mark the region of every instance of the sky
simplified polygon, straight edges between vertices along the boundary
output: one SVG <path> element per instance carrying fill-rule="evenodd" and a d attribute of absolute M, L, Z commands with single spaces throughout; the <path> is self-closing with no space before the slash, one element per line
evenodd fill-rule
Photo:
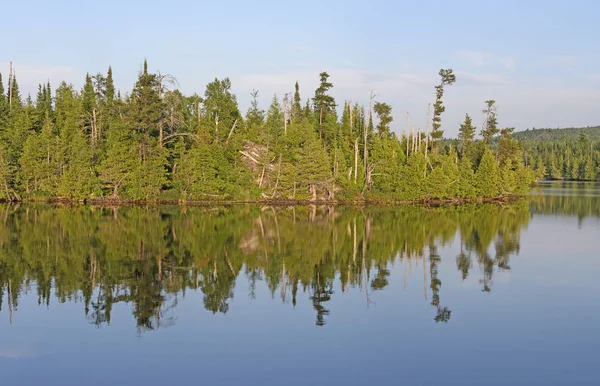
<path fill-rule="evenodd" d="M 480 129 L 486 99 L 497 100 L 499 126 L 522 130 L 534 127 L 575 127 L 600 125 L 600 31 L 596 26 L 600 2 L 591 0 L 415 1 L 256 1 L 154 1 L 23 0 L 4 3 L 0 27 L 0 70 L 6 82 L 9 64 L 12 60 L 22 93 L 35 95 L 38 83 L 50 80 L 54 88 L 63 80 L 80 88 L 87 73 L 105 72 L 112 65 L 117 87 L 124 93 L 131 90 L 144 59 L 148 61 L 149 70 L 175 76 L 185 94 L 204 93 L 205 85 L 216 78 L 230 78 L 242 112 L 247 110 L 253 89 L 258 90 L 261 107 L 267 108 L 273 96 L 291 92 L 298 80 L 303 100 L 312 97 L 318 84 L 320 71 L 327 71 L 334 86 L 331 92 L 341 106 L 345 99 L 367 105 L 372 90 L 376 101 L 389 103 L 393 108 L 393 129 L 400 134 L 407 128 L 407 111 L 413 125 L 424 129 L 428 104 L 434 102 L 434 87 L 439 81 L 440 68 L 453 68 L 457 78 L 456 83 L 446 89 L 444 100 L 446 111 L 441 118 L 446 137 L 454 137 L 467 112 Z"/>

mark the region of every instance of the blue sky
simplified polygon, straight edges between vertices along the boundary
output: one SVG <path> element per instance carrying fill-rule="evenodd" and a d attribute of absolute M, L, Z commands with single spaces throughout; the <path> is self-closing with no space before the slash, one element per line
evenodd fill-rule
<path fill-rule="evenodd" d="M 308 0 L 300 2 L 270 1 L 101 1 L 23 1 L 5 3 L 0 32 L 0 70 L 6 77 L 9 61 L 13 61 L 22 90 L 34 94 L 38 82 L 48 79 L 55 85 L 62 80 L 81 86 L 85 73 L 105 72 L 108 65 L 112 65 L 118 87 L 124 92 L 131 89 L 143 59 L 147 58 L 150 69 L 175 75 L 184 93 L 203 93 L 206 83 L 217 77 L 229 77 L 243 112 L 247 109 L 252 89 L 259 89 L 261 105 L 266 109 L 273 95 L 292 91 L 294 83 L 298 79 L 303 99 L 311 97 L 317 85 L 319 71 L 328 71 L 335 86 L 332 93 L 341 105 L 345 99 L 367 104 L 370 90 L 374 91 L 377 100 L 390 103 L 394 110 L 394 129 L 400 133 L 406 128 L 405 115 L 409 111 L 415 126 L 424 126 L 428 103 L 433 102 L 439 68 L 453 68 L 458 81 L 445 92 L 446 112 L 441 120 L 447 136 L 454 136 L 466 112 L 480 125 L 484 100 L 495 99 L 498 105 L 500 125 L 518 128 L 600 125 L 600 50 L 596 16 L 600 13 L 600 2 L 582 0 L 560 1 L 331 1 L 323 2 Z"/>

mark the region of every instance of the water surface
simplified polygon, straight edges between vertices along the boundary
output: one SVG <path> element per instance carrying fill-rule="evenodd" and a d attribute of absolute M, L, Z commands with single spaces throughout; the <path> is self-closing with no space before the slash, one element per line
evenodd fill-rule
<path fill-rule="evenodd" d="M 600 188 L 597 184 L 543 183 L 524 201 L 503 205 L 469 205 L 445 208 L 405 207 L 213 207 L 107 208 L 38 206 L 0 207 L 0 372 L 3 384 L 122 385 L 206 384 L 215 385 L 449 384 L 472 385 L 596 385 L 600 363 L 599 284 Z"/>

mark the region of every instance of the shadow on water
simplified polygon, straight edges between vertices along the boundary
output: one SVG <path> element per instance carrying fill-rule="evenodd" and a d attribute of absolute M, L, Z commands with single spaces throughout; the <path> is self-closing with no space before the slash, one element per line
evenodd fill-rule
<path fill-rule="evenodd" d="M 443 303 L 439 267 L 441 259 L 454 258 L 464 281 L 471 274 L 480 275 L 481 291 L 491 292 L 495 270 L 510 270 L 510 259 L 520 249 L 520 233 L 530 220 L 528 202 L 520 201 L 508 205 L 476 204 L 442 208 L 408 207 L 263 207 L 249 206 L 201 208 L 197 207 L 110 208 L 43 206 L 1 207 L 0 254 L 0 310 L 12 314 L 18 310 L 20 296 L 35 292 L 39 303 L 49 305 L 51 296 L 56 296 L 60 302 L 77 301 L 82 303 L 88 322 L 98 326 L 110 324 L 113 307 L 118 303 L 128 303 L 140 332 L 173 325 L 175 309 L 180 299 L 188 290 L 201 290 L 204 308 L 214 313 L 227 313 L 235 291 L 240 292 L 245 289 L 235 287 L 236 279 L 243 275 L 248 281 L 250 298 L 254 295 L 257 282 L 264 281 L 272 294 L 295 307 L 298 296 L 307 296 L 313 304 L 317 326 L 325 325 L 329 314 L 328 303 L 334 294 L 334 282 L 338 280 L 342 294 L 356 287 L 363 291 L 368 306 L 371 292 L 384 289 L 389 285 L 390 265 L 395 262 L 402 264 L 422 264 L 424 293 L 433 307 L 435 322 L 447 322 L 452 318 L 451 306 Z M 441 256 L 438 251 L 455 240 L 461 242 L 458 256 Z"/>

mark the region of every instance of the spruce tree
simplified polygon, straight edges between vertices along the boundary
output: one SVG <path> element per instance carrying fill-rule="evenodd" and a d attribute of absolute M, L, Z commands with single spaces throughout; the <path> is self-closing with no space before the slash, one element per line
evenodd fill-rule
<path fill-rule="evenodd" d="M 494 155 L 490 149 L 486 148 L 480 163 L 475 174 L 475 184 L 478 196 L 483 197 L 494 197 L 498 195 L 499 179 L 498 171 Z"/>
<path fill-rule="evenodd" d="M 303 110 L 302 110 L 300 93 L 299 90 L 299 84 L 296 80 L 295 87 L 294 95 L 293 99 L 291 117 L 292 115 L 292 121 L 298 121 L 303 118 L 302 117 Z"/>
<path fill-rule="evenodd" d="M 319 86 L 315 91 L 315 95 L 313 98 L 314 113 L 315 113 L 319 136 L 323 140 L 329 143 L 333 140 L 332 136 L 331 127 L 332 119 L 331 115 L 335 114 L 335 108 L 336 106 L 334 98 L 328 94 L 333 85 L 332 83 L 328 81 L 330 75 L 326 72 L 322 72 L 318 75 L 320 76 L 320 82 Z"/>
<path fill-rule="evenodd" d="M 472 121 L 471 117 L 467 114 L 465 114 L 465 118 L 464 123 L 460 125 L 458 137 L 461 143 L 461 155 L 463 158 L 468 150 L 469 145 L 474 141 L 476 128 L 472 125 Z"/>

